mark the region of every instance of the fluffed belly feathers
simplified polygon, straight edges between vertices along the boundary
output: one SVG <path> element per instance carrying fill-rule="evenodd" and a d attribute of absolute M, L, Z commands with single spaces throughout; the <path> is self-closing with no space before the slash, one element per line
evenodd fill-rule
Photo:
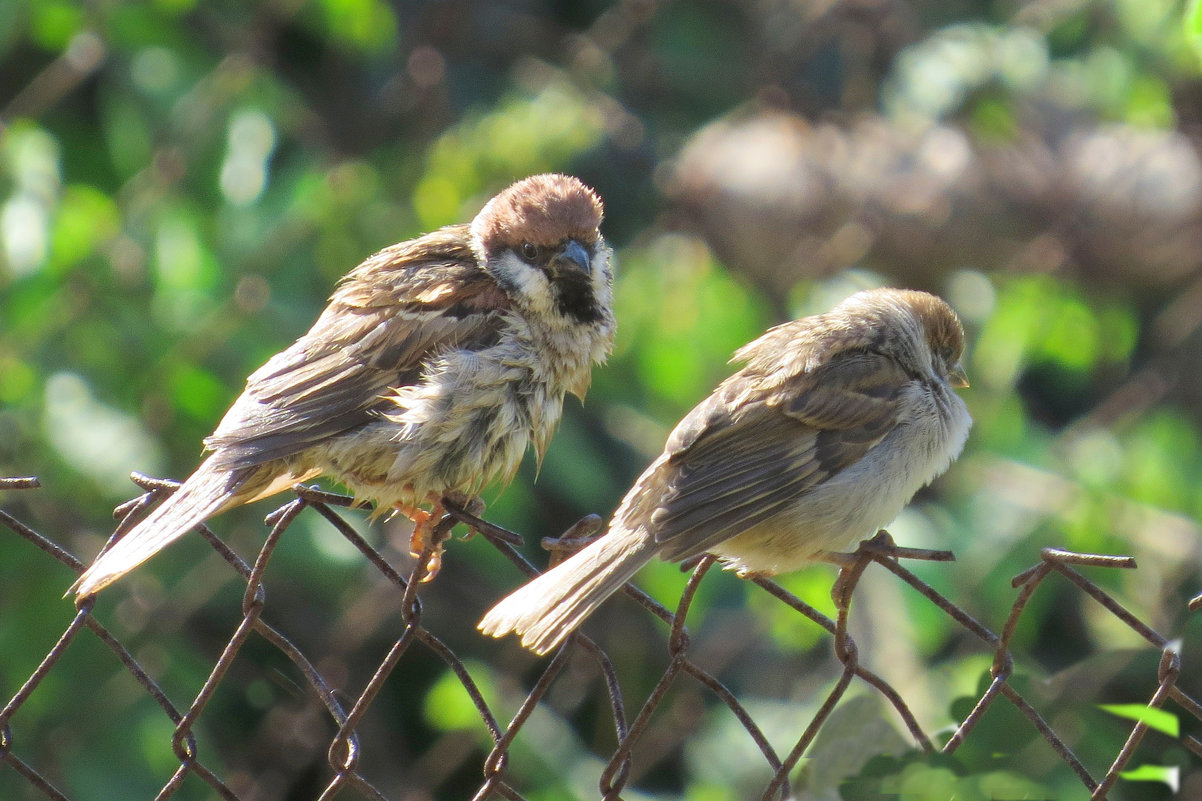
<path fill-rule="evenodd" d="M 353 433 L 333 440 L 311 457 L 322 471 L 339 475 L 358 500 L 371 500 L 382 510 L 400 504 L 419 504 L 432 494 L 462 493 L 473 496 L 494 480 L 508 481 L 519 466 L 528 445 L 547 443 L 560 419 L 564 391 L 535 379 L 529 369 L 510 365 L 474 366 L 477 372 L 471 382 L 461 381 L 462 371 L 453 367 L 394 398 L 397 410 Z"/>

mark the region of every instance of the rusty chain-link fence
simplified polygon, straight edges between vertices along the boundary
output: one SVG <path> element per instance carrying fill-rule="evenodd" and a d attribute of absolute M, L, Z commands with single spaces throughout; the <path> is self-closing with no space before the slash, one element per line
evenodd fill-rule
<path fill-rule="evenodd" d="M 678 607 L 669 610 L 630 583 L 624 591 L 668 627 L 667 665 L 649 693 L 634 701 L 624 692 L 615 660 L 593 640 L 577 632 L 523 687 L 524 697 L 510 721 L 500 720 L 467 661 L 425 624 L 421 598 L 430 550 L 403 575 L 334 510 L 351 504 L 348 497 L 297 486 L 297 498 L 269 516 L 270 533 L 251 565 L 203 526 L 201 535 L 246 581 L 240 619 L 196 696 L 182 703 L 161 688 L 154 672 L 93 613 L 95 599 L 85 599 L 64 631 L 30 675 L 20 682 L 0 713 L 0 771 L 16 773 L 32 798 L 69 799 L 46 769 L 39 767 L 51 745 L 20 737 L 22 714 L 43 693 L 54 693 L 56 667 L 67 652 L 94 637 L 157 705 L 171 729 L 170 742 L 177 765 L 155 797 L 165 799 L 176 796 L 186 781 L 200 781 L 223 799 L 248 799 L 255 795 L 219 772 L 198 742 L 198 722 L 212 713 L 214 695 L 250 643 L 269 645 L 292 664 L 306 682 L 297 691 L 319 701 L 329 718 L 309 723 L 326 755 L 318 798 L 400 799 L 376 778 L 361 735 L 364 723 L 400 662 L 420 650 L 444 662 L 467 694 L 491 743 L 473 798 L 528 798 L 511 776 L 515 739 L 520 737 L 557 681 L 579 681 L 579 670 L 564 669 L 583 660 L 600 676 L 615 746 L 595 775 L 597 797 L 616 800 L 632 786 L 633 766 L 664 749 L 650 733 L 653 719 L 667 714 L 665 700 L 679 682 L 692 682 L 728 710 L 763 757 L 765 781 L 758 795 L 765 800 L 794 798 L 790 779 L 849 688 L 861 681 L 893 708 L 922 752 L 952 754 L 972 738 L 976 727 L 990 710 L 1007 704 L 1023 716 L 1045 746 L 1079 778 L 1082 798 L 1107 799 L 1149 730 L 1149 722 L 1136 714 L 1124 744 L 1108 765 L 1086 765 L 1015 683 L 1011 643 L 1030 601 L 1047 579 L 1058 579 L 1081 592 L 1161 654 L 1147 707 L 1157 709 L 1171 701 L 1175 711 L 1202 722 L 1202 705 L 1177 685 L 1182 669 L 1179 644 L 1148 626 L 1077 568 L 1134 569 L 1134 559 L 1045 549 L 1040 562 L 1013 579 L 1016 595 L 999 634 L 984 625 L 902 565 L 906 559 L 951 561 L 951 553 L 896 547 L 884 532 L 862 546 L 841 572 L 833 590 L 837 615 L 833 620 L 771 580 L 753 580 L 763 591 L 828 633 L 842 671 L 810 720 L 796 722 L 797 737 L 784 752 L 773 745 L 747 705 L 693 654 L 685 623 L 696 591 L 714 562 L 710 556 L 695 563 Z M 338 687 L 347 677 L 332 677 L 321 656 L 303 652 L 278 626 L 266 621 L 267 595 L 263 576 L 283 533 L 302 513 L 322 515 L 362 554 L 399 594 L 402 630 L 368 680 L 358 689 Z M 902 691 L 862 664 L 856 644 L 848 633 L 848 610 L 864 570 L 875 562 L 921 595 L 993 657 L 987 687 L 952 732 L 935 739 L 924 730 Z M 453 507 L 437 531 L 444 538 L 456 522 L 464 523 L 530 576 L 538 571 L 516 548 L 519 536 Z M 177 484 L 134 476 L 147 493 L 117 509 L 116 540 Z M 6 512 L 0 511 L 3 526 L 78 574 L 85 564 L 62 546 Z M 582 520 L 562 537 L 542 542 L 556 558 L 599 529 L 598 519 Z M 33 478 L 0 479 L 0 490 L 33 490 L 39 483 Z M 1188 734 L 1181 741 L 1194 755 L 1202 756 L 1202 742 Z M 455 575 L 443 575 L 437 581 L 455 581 Z"/>

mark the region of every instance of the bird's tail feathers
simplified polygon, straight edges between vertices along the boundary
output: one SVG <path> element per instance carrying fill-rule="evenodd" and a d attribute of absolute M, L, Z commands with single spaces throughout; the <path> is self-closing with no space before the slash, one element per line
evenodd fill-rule
<path fill-rule="evenodd" d="M 102 553 L 69 590 L 79 597 L 93 594 L 123 576 L 207 519 L 228 507 L 242 503 L 245 499 L 235 497 L 245 470 L 230 471 L 212 466 L 212 458 L 205 462 L 169 497 L 108 550 Z"/>
<path fill-rule="evenodd" d="M 613 531 L 504 598 L 485 615 L 477 628 L 494 637 L 501 637 L 511 632 L 520 634 L 522 645 L 541 655 L 555 648 L 591 614 L 603 601 L 616 591 L 656 554 L 656 549 L 643 530 L 633 532 Z"/>

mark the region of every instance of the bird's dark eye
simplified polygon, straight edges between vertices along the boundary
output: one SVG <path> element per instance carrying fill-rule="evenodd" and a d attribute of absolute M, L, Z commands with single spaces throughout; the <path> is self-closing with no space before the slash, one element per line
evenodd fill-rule
<path fill-rule="evenodd" d="M 538 250 L 536 246 L 528 242 L 521 245 L 521 253 L 524 259 L 528 261 L 532 261 L 538 256 Z"/>

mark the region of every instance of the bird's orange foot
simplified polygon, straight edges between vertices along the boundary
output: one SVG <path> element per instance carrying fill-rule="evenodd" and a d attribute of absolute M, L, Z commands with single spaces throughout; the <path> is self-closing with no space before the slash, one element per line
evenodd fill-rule
<path fill-rule="evenodd" d="M 441 568 L 443 547 L 441 539 L 434 536 L 436 527 L 444 515 L 444 508 L 440 499 L 431 496 L 432 507 L 429 512 L 417 506 L 398 504 L 396 508 L 415 523 L 410 542 L 410 555 L 420 560 L 429 548 L 431 552 L 426 564 L 424 576 L 419 580 L 425 583 L 433 580 Z"/>

